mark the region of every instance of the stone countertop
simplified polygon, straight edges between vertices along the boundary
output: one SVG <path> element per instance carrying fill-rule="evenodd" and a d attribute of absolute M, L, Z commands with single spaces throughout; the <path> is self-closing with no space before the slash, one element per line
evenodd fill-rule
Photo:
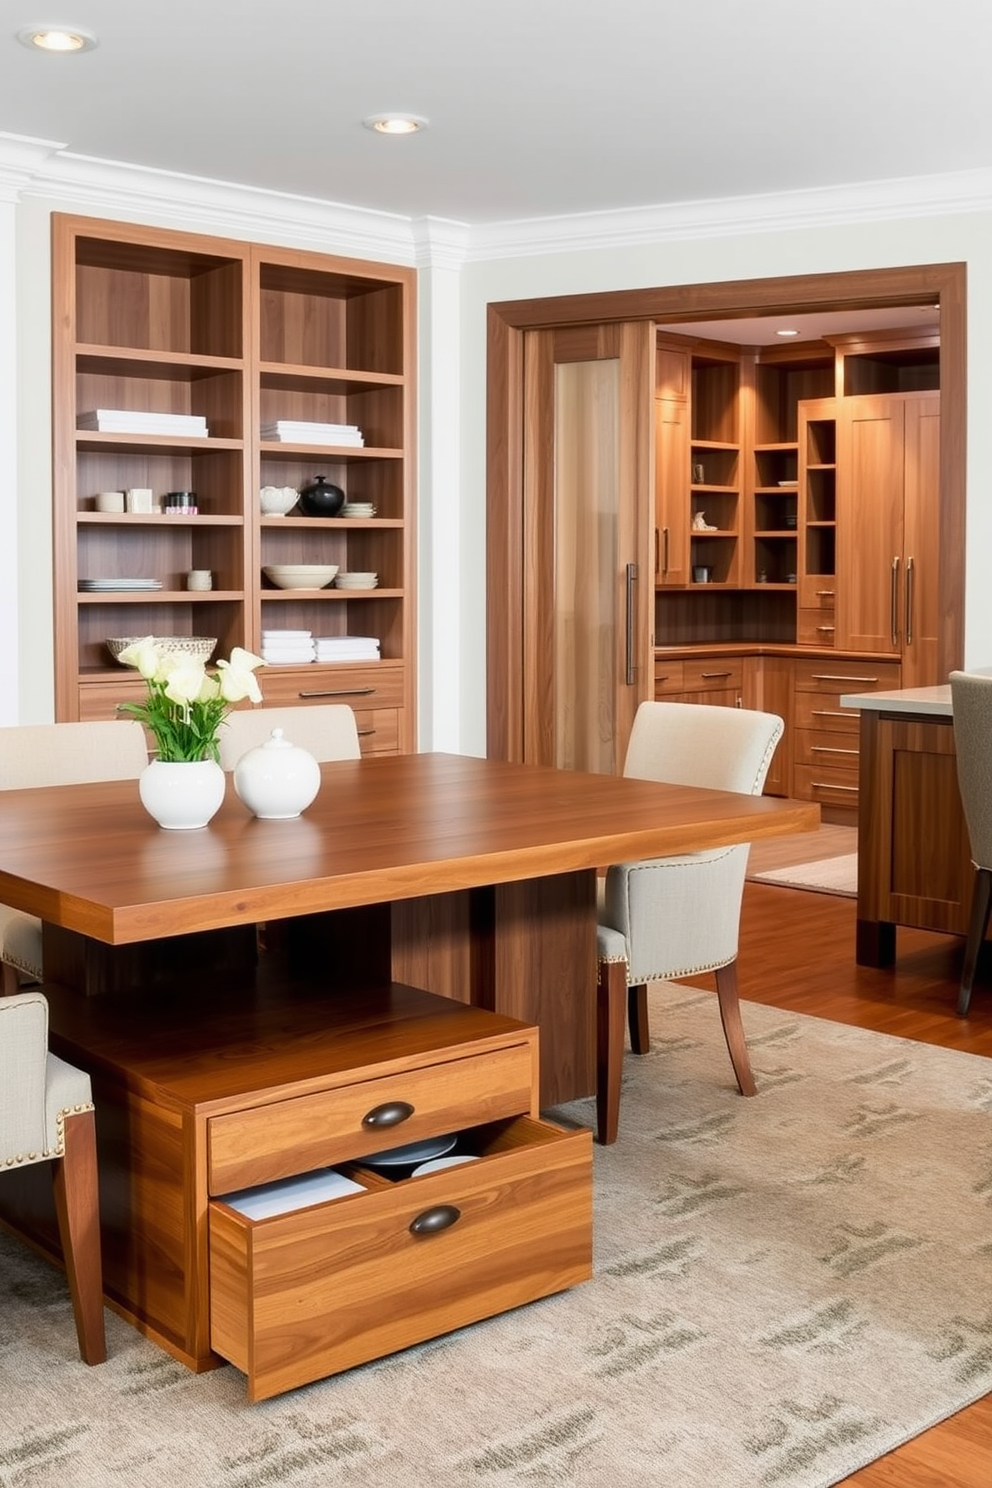
<path fill-rule="evenodd" d="M 842 695 L 839 700 L 842 707 L 870 710 L 888 713 L 904 713 L 910 715 L 952 716 L 951 691 L 949 684 L 935 686 L 878 691 L 867 693 Z"/>

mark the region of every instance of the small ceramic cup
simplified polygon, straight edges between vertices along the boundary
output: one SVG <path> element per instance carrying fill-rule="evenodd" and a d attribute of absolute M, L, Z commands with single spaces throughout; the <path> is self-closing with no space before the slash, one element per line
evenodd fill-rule
<path fill-rule="evenodd" d="M 116 491 L 106 491 L 98 492 L 95 497 L 95 510 L 106 513 L 123 513 L 125 509 L 125 496 L 122 490 Z"/>
<path fill-rule="evenodd" d="M 213 576 L 211 570 L 194 569 L 188 572 L 186 576 L 186 585 L 188 591 L 210 591 L 213 586 Z"/>

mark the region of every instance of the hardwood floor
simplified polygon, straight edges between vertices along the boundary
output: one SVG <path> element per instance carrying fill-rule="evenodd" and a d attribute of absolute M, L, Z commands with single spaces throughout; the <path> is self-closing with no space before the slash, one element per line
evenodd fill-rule
<path fill-rule="evenodd" d="M 748 882 L 745 887 L 738 976 L 742 998 L 887 1033 L 992 1057 L 992 965 L 982 963 L 968 1019 L 958 1019 L 955 1010 L 963 941 L 908 929 L 897 931 L 897 960 L 894 969 L 859 968 L 854 961 L 856 900 Z M 845 1480 L 858 1488 L 988 1488 L 992 1480 L 992 1399 L 990 1395 Z M 793 862 L 813 860 L 815 852 L 791 858 Z M 712 985 L 712 979 L 699 978 L 699 985 Z"/>

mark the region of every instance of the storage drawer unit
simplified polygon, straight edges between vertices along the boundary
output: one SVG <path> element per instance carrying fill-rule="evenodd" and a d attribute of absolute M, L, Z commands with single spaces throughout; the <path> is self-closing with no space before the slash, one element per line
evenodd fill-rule
<path fill-rule="evenodd" d="M 899 687 L 900 665 L 839 657 L 828 661 L 800 659 L 795 662 L 793 795 L 848 812 L 855 810 L 858 799 L 858 714 L 852 710 L 842 709 L 839 700 L 842 693 L 866 692 Z"/>

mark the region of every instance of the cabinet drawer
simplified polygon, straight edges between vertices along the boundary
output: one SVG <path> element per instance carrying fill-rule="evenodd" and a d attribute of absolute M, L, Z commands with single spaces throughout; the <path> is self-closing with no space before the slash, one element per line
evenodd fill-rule
<path fill-rule="evenodd" d="M 818 765 L 849 771 L 853 777 L 851 783 L 857 784 L 859 753 L 857 732 L 852 737 L 826 731 L 806 729 L 797 729 L 795 733 L 794 757 L 797 764 Z"/>
<path fill-rule="evenodd" d="M 381 707 L 401 707 L 404 702 L 404 672 L 401 666 L 384 662 L 364 667 L 333 667 L 267 668 L 260 675 L 265 702 L 271 705 L 345 703 L 356 709 L 377 709 Z"/>
<path fill-rule="evenodd" d="M 804 645 L 833 646 L 835 633 L 834 613 L 831 609 L 822 609 L 800 608 L 797 615 L 797 643 Z"/>
<path fill-rule="evenodd" d="M 859 734 L 860 715 L 857 710 L 840 707 L 836 696 L 807 692 L 797 692 L 794 701 L 794 720 L 797 729 L 812 729 L 831 734 L 842 734 L 856 741 Z"/>
<path fill-rule="evenodd" d="M 817 801 L 821 804 L 849 808 L 856 807 L 858 802 L 858 791 L 857 776 L 849 771 L 814 765 L 796 763 L 794 767 L 794 794 L 797 799 Z"/>
<path fill-rule="evenodd" d="M 362 754 L 395 753 L 399 750 L 399 709 L 378 709 L 373 711 L 356 711 L 355 715 Z"/>
<path fill-rule="evenodd" d="M 682 692 L 683 686 L 684 664 L 682 660 L 667 661 L 656 657 L 654 663 L 655 698 L 660 699 L 674 692 Z"/>
<path fill-rule="evenodd" d="M 797 659 L 795 666 L 795 688 L 797 692 L 820 692 L 833 694 L 838 697 L 841 693 L 858 691 L 865 692 L 898 688 L 900 684 L 900 668 L 898 663 L 855 661 L 847 656 L 836 660 L 816 661 L 809 659 Z"/>
<path fill-rule="evenodd" d="M 743 680 L 743 661 L 739 658 L 717 658 L 704 659 L 686 659 L 684 665 L 682 690 L 686 692 L 709 691 L 720 689 L 741 689 Z"/>
<path fill-rule="evenodd" d="M 468 1124 L 522 1114 L 532 1109 L 536 1056 L 532 1040 L 503 1049 L 491 1050 L 318 1091 L 213 1117 L 208 1124 L 208 1189 L 212 1195 L 242 1189 L 458 1129 Z M 411 1115 L 390 1128 L 363 1126 L 363 1120 L 371 1110 L 397 1102 L 413 1107 Z"/>
<path fill-rule="evenodd" d="M 821 575 L 800 576 L 798 601 L 802 608 L 820 610 L 827 609 L 833 611 L 836 606 L 836 580 L 832 577 Z"/>
<path fill-rule="evenodd" d="M 519 1118 L 504 1127 L 466 1133 L 465 1147 L 480 1160 L 419 1177 L 392 1182 L 366 1170 L 350 1170 L 369 1191 L 255 1222 L 218 1199 L 210 1204 L 211 1347 L 248 1375 L 248 1398 L 259 1400 L 396 1351 L 587 1280 L 592 1272 L 592 1133 L 563 1130 L 536 1119 Z M 413 1222 L 434 1215 L 447 1226 L 417 1234 Z"/>

